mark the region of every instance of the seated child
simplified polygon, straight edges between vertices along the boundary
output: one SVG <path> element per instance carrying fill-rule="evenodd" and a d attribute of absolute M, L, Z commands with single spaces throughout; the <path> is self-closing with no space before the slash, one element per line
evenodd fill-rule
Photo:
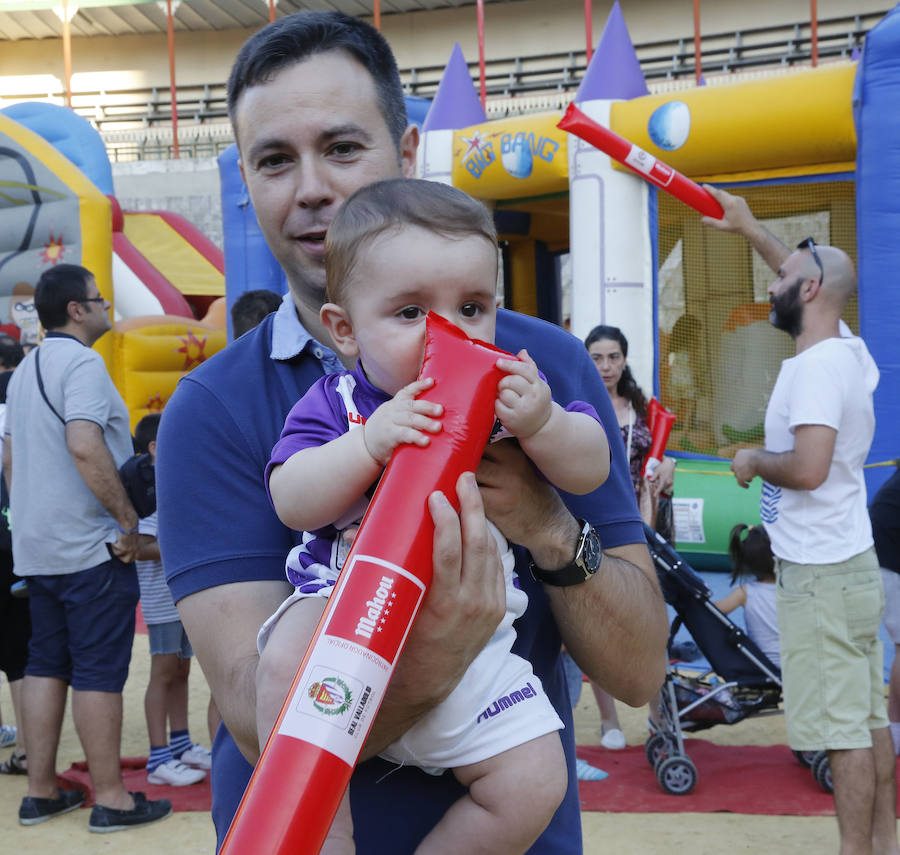
<path fill-rule="evenodd" d="M 722 599 L 715 603 L 716 607 L 726 615 L 743 605 L 747 633 L 772 663 L 780 668 L 780 654 L 779 633 L 776 612 L 776 594 L 774 560 L 768 536 L 763 526 L 750 526 L 739 524 L 732 528 L 729 541 L 729 551 L 734 567 L 730 581 L 732 585 L 745 576 L 752 575 L 754 579 L 739 586 Z"/>
<path fill-rule="evenodd" d="M 424 447 L 441 428 L 441 405 L 417 398 L 434 384 L 430 378 L 417 379 L 423 362 L 426 312 L 433 311 L 475 338 L 493 343 L 496 317 L 497 243 L 492 217 L 483 205 L 450 186 L 419 180 L 397 179 L 369 185 L 348 198 L 329 228 L 326 241 L 327 301 L 320 316 L 349 370 L 324 377 L 291 409 L 267 470 L 267 483 L 275 510 L 286 525 L 305 533 L 287 559 L 287 574 L 296 591 L 260 629 L 257 712 L 260 745 L 265 743 L 349 549 L 348 527 L 358 524 L 374 486 L 398 444 L 409 443 Z M 448 698 L 419 721 L 381 755 L 440 775 L 448 767 L 468 790 L 421 843 L 416 852 L 525 852 L 548 824 L 566 791 L 566 767 L 558 732 L 562 724 L 526 660 L 512 654 L 514 619 L 525 611 L 528 596 L 514 584 L 512 550 L 498 530 L 491 525 L 502 561 L 507 590 L 507 612 L 497 631 Z M 525 350 L 517 358 L 498 358 L 498 367 L 507 374 L 498 385 L 495 415 L 551 484 L 573 493 L 588 493 L 607 479 L 610 455 L 604 431 L 592 406 L 577 401 L 565 409 L 552 401 L 550 390 Z M 353 853 L 352 823 L 346 794 L 322 853 Z M 535 690 L 525 703 L 514 704 L 497 717 L 479 716 L 500 697 L 528 684 Z"/>

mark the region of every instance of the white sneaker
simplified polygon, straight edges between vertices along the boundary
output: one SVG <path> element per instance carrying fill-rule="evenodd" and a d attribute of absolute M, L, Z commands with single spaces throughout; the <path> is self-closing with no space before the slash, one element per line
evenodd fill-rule
<path fill-rule="evenodd" d="M 626 746 L 626 741 L 623 732 L 619 729 L 610 729 L 603 734 L 601 738 L 601 745 L 610 750 L 623 750 Z"/>
<path fill-rule="evenodd" d="M 173 786 L 185 786 L 197 783 L 205 779 L 206 773 L 202 770 L 190 767 L 178 760 L 174 759 L 160 765 L 146 775 L 150 784 L 165 784 Z"/>
<path fill-rule="evenodd" d="M 181 763 L 198 769 L 211 770 L 211 751 L 203 746 L 195 743 L 191 748 L 181 754 L 179 759 Z"/>

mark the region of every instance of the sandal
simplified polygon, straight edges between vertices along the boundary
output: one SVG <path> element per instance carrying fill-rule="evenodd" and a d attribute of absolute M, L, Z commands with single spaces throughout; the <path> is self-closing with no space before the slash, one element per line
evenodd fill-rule
<path fill-rule="evenodd" d="M 0 774 L 9 775 L 27 775 L 27 766 L 25 765 L 26 755 L 13 753 L 8 759 L 0 763 Z"/>

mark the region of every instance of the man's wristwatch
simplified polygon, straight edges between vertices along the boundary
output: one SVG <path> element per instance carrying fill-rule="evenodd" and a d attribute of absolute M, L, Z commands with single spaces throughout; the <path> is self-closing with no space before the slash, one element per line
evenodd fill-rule
<path fill-rule="evenodd" d="M 550 571 L 539 568 L 533 561 L 530 566 L 532 576 L 538 581 L 551 586 L 560 587 L 566 587 L 581 584 L 588 580 L 598 571 L 602 558 L 602 548 L 599 536 L 590 523 L 579 519 L 581 530 L 573 560 L 567 565 L 557 570 Z"/>

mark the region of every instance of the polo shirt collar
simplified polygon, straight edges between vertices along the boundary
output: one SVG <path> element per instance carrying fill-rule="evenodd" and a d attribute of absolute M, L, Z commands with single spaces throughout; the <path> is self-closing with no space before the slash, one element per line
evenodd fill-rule
<path fill-rule="evenodd" d="M 75 341 L 84 346 L 86 346 L 81 340 L 71 334 L 55 331 L 49 331 L 45 333 L 44 340 L 56 338 L 61 339 L 69 339 Z"/>
<path fill-rule="evenodd" d="M 331 348 L 322 344 L 312 337 L 301 323 L 289 290 L 284 296 L 281 304 L 274 314 L 272 330 L 272 342 L 270 357 L 274 360 L 288 360 L 305 351 L 319 361 L 327 374 L 343 370 L 343 366 L 337 356 Z"/>

